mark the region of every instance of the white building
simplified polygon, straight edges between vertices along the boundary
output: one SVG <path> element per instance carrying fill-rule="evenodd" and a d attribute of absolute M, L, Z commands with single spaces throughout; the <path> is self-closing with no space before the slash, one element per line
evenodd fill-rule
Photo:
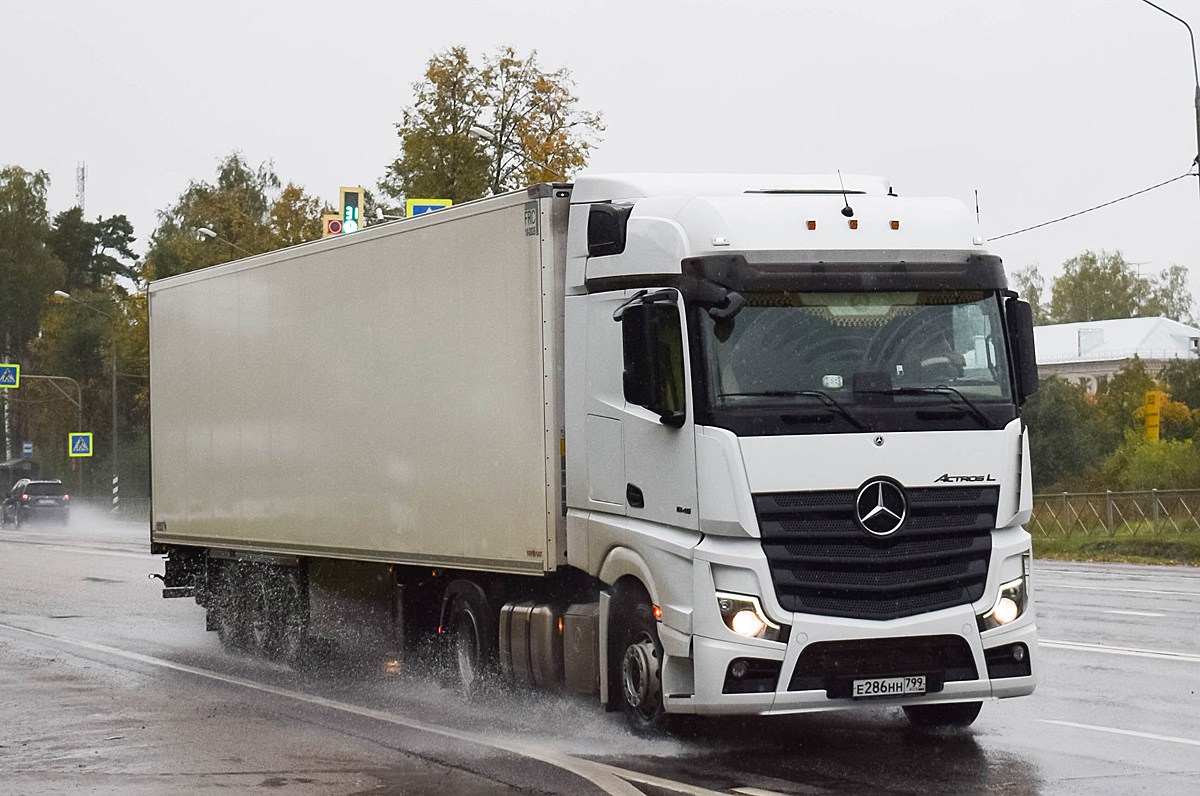
<path fill-rule="evenodd" d="M 1200 329 L 1163 317 L 1146 317 L 1039 326 L 1034 329 L 1039 378 L 1058 376 L 1072 382 L 1086 381 L 1089 393 L 1095 393 L 1100 380 L 1109 378 L 1122 368 L 1125 361 L 1137 356 L 1144 362 L 1148 373 L 1157 374 L 1169 359 L 1196 359 L 1200 354 Z"/>

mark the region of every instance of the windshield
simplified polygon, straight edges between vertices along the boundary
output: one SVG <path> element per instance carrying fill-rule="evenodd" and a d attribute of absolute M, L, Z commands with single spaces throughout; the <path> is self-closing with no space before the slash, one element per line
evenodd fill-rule
<path fill-rule="evenodd" d="M 36 496 L 61 496 L 64 492 L 62 484 L 58 482 L 31 482 L 24 488 L 24 493 Z"/>
<path fill-rule="evenodd" d="M 701 345 L 707 408 L 712 411 L 799 406 L 816 414 L 838 415 L 853 424 L 906 407 L 935 405 L 954 416 L 973 415 L 978 421 L 987 405 L 1012 405 L 1011 388 L 997 294 L 980 291 L 922 291 L 878 293 L 746 293 L 744 307 L 734 318 L 718 321 L 701 315 Z"/>

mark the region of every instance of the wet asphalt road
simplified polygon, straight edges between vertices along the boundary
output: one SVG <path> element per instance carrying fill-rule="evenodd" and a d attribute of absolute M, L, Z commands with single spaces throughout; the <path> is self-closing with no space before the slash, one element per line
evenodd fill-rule
<path fill-rule="evenodd" d="M 986 704 L 978 721 L 967 731 L 927 734 L 909 729 L 899 711 L 887 710 L 750 720 L 708 720 L 689 723 L 680 737 L 649 741 L 628 734 L 620 717 L 582 700 L 528 692 L 498 692 L 470 705 L 420 671 L 389 674 L 352 668 L 310 675 L 223 651 L 192 600 L 160 600 L 160 582 L 146 579 L 162 565 L 148 554 L 145 527 L 78 518 L 71 527 L 0 530 L 0 796 L 62 793 L 167 794 L 263 792 L 281 788 L 290 794 L 477 794 L 538 793 L 715 794 L 1195 794 L 1200 788 L 1200 569 L 1036 562 L 1034 586 L 1043 641 L 1041 683 L 1033 697 Z"/>

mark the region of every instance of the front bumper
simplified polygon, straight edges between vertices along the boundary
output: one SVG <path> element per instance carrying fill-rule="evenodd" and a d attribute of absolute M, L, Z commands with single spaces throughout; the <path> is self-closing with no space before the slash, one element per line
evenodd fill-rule
<path fill-rule="evenodd" d="M 692 693 L 666 693 L 664 702 L 669 712 L 704 714 L 777 714 L 841 709 L 973 701 L 1029 695 L 1035 689 L 1038 664 L 1036 617 L 1032 597 L 1023 615 L 1009 625 L 980 632 L 977 616 L 985 611 L 978 602 L 885 621 L 855 619 L 785 612 L 765 587 L 771 581 L 763 560 L 733 555 L 735 547 L 722 544 L 722 550 L 693 562 L 695 597 L 691 642 Z M 790 635 L 786 643 L 741 638 L 728 631 L 716 608 L 715 590 L 762 595 L 771 619 L 790 625 Z M 896 697 L 851 698 L 848 686 L 855 679 L 916 675 L 926 675 L 927 694 Z M 1029 543 L 1010 533 L 1013 538 L 999 545 L 987 591 L 991 600 L 1009 570 L 1000 561 L 1020 568 L 1020 556 Z M 759 678 L 751 693 L 730 693 L 728 676 L 731 664 L 742 658 Z M 835 662 L 826 670 L 812 670 L 812 654 L 833 648 L 850 649 L 854 652 L 824 658 Z M 1007 656 L 997 665 L 997 653 L 1023 644 L 1025 657 L 1018 667 Z M 792 682 L 805 651 L 805 669 Z M 992 651 L 992 676 L 989 672 L 988 651 Z M 773 681 L 761 672 L 777 671 Z"/>
<path fill-rule="evenodd" d="M 690 696 L 667 697 L 669 711 L 703 714 L 774 714 L 842 709 L 850 707 L 926 704 L 1013 697 L 1031 693 L 1035 689 L 1037 665 L 1036 626 L 1031 620 L 1018 627 L 989 631 L 985 640 L 975 629 L 975 617 L 969 606 L 920 617 L 855 627 L 821 622 L 827 617 L 803 617 L 806 632 L 794 632 L 786 647 L 774 644 L 778 649 L 698 636 L 692 637 L 696 692 Z M 826 688 L 791 690 L 791 680 L 804 649 L 823 641 L 880 641 L 921 637 L 943 637 L 949 635 L 961 637 L 969 647 L 975 670 L 975 679 L 937 682 L 942 673 L 933 665 L 914 668 L 902 664 L 891 673 L 874 668 L 863 677 L 900 676 L 919 672 L 929 676 L 930 686 L 940 685 L 940 690 L 918 696 L 855 699 L 830 695 Z M 723 693 L 730 665 L 737 659 L 779 661 L 779 674 L 772 691 L 757 693 Z M 1009 645 L 1023 642 L 1027 651 L 1031 675 L 990 679 L 984 650 Z M 846 677 L 829 677 L 829 685 Z"/>

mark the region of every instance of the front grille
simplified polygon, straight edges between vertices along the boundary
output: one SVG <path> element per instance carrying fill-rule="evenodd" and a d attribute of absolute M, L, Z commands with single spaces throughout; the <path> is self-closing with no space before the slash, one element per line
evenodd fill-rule
<path fill-rule="evenodd" d="M 973 602 L 983 595 L 998 504 L 999 487 L 916 488 L 907 490 L 908 511 L 904 525 L 891 537 L 873 537 L 860 528 L 855 517 L 855 490 L 760 494 L 753 496 L 764 548 L 780 604 L 787 610 L 814 614 L 882 620 L 912 615 Z"/>
<path fill-rule="evenodd" d="M 975 680 L 979 677 L 971 650 L 965 639 L 959 636 L 941 635 L 843 641 L 818 642 L 808 645 L 801 653 L 788 686 L 789 691 L 825 690 L 830 698 L 850 697 L 854 679 L 925 675 L 927 694 L 941 691 L 946 682 Z"/>

